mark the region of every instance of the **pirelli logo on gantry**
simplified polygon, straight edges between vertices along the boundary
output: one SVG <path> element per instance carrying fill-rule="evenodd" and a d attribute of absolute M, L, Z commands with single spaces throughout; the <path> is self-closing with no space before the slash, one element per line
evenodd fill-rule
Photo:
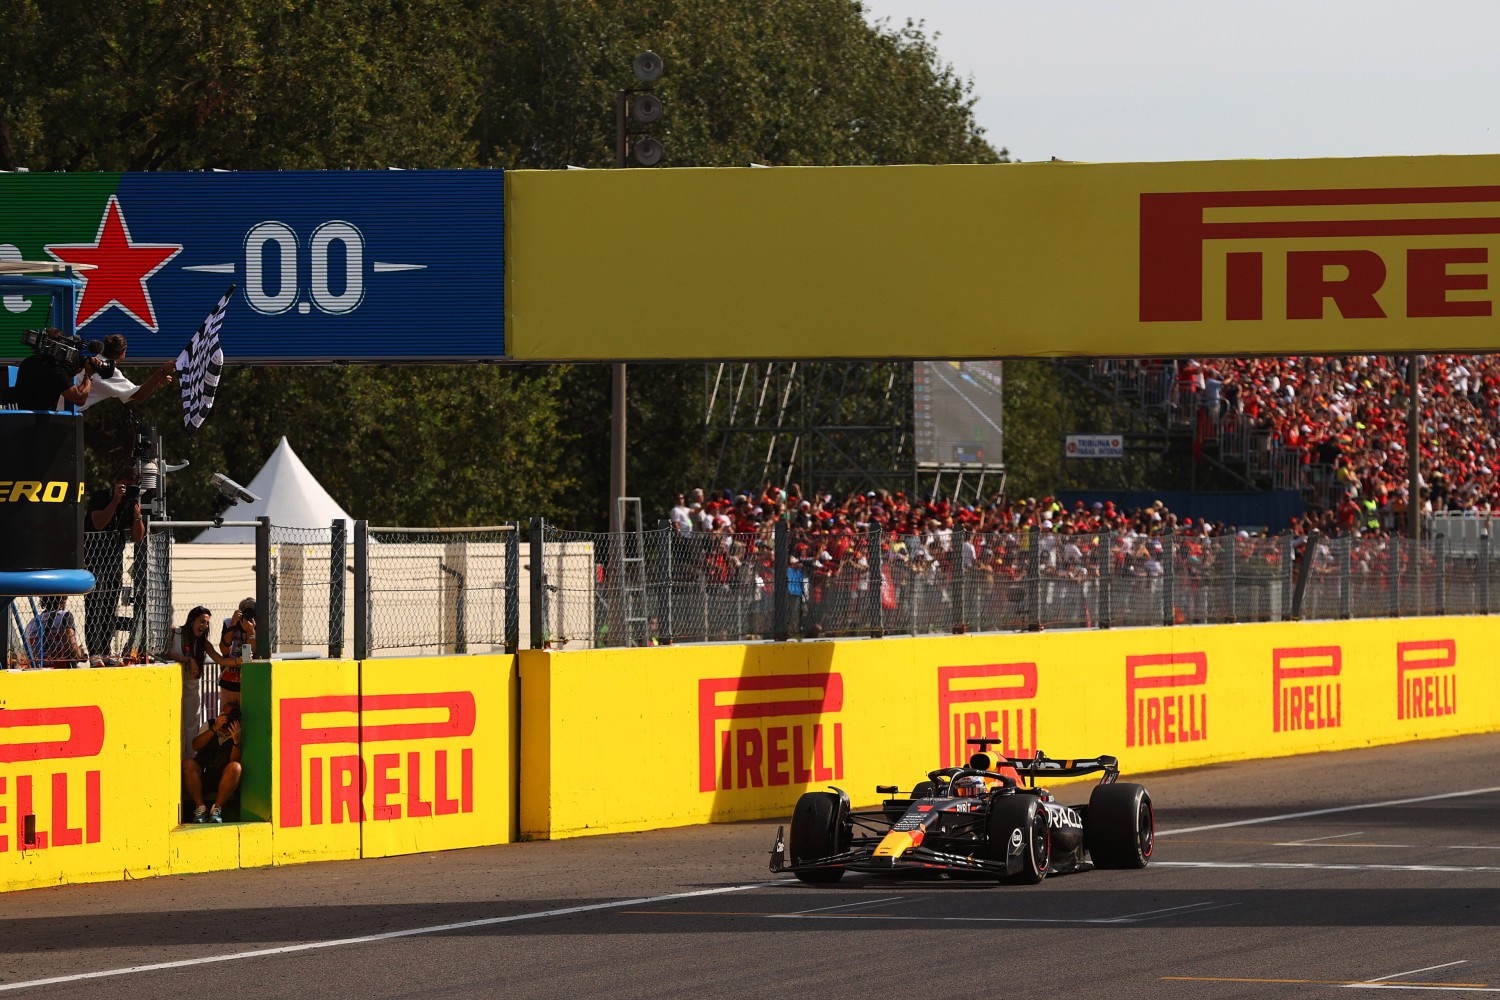
<path fill-rule="evenodd" d="M 1491 250 L 1500 231 L 1500 186 L 1467 186 L 1168 193 L 1145 193 L 1140 196 L 1140 262 L 1139 313 L 1141 322 L 1172 322 L 1288 320 L 1485 317 L 1492 316 Z"/>

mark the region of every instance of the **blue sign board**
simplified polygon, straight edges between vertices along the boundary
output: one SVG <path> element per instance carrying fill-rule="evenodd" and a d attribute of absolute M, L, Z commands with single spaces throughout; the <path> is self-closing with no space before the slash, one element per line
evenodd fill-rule
<path fill-rule="evenodd" d="M 428 361 L 504 358 L 503 174 L 499 171 L 420 171 L 242 172 L 0 175 L 0 258 L 90 264 L 77 303 L 78 334 L 88 340 L 119 332 L 128 338 L 132 364 L 175 358 L 230 284 L 237 288 L 220 335 L 227 362 Z M 19 331 L 48 324 L 48 299 L 10 295 L 0 298 L 0 357 L 20 358 Z"/>

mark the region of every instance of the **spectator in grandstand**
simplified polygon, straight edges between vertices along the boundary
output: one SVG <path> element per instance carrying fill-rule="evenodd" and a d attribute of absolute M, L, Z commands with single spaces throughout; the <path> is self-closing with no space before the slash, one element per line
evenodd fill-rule
<path fill-rule="evenodd" d="M 117 470 L 113 485 L 109 489 L 97 490 L 90 495 L 86 510 L 85 567 L 94 575 L 95 587 L 85 598 L 85 632 L 92 665 L 103 665 L 111 657 L 113 637 L 117 629 L 117 614 L 123 580 L 124 550 L 127 540 L 136 544 L 146 537 L 139 499 L 138 475 L 131 464 Z"/>
<path fill-rule="evenodd" d="M 256 634 L 257 614 L 255 597 L 247 597 L 242 600 L 231 618 L 225 620 L 220 639 L 221 669 L 219 683 L 219 706 L 236 703 L 240 700 L 241 682 L 240 672 L 249 650 L 252 656 Z"/>
<path fill-rule="evenodd" d="M 676 494 L 674 505 L 670 508 L 668 518 L 671 525 L 680 535 L 686 536 L 691 534 L 694 530 L 693 519 L 693 512 L 687 502 L 685 493 Z"/>
<path fill-rule="evenodd" d="M 239 704 L 233 704 L 200 728 L 191 743 L 192 756 L 183 761 L 184 784 L 194 807 L 191 819 L 194 823 L 223 823 L 222 809 L 231 799 L 242 778 L 241 717 Z M 212 808 L 205 805 L 205 788 L 214 795 Z"/>
<path fill-rule="evenodd" d="M 88 658 L 78 640 L 73 614 L 65 608 L 67 597 L 59 595 L 48 595 L 41 598 L 42 611 L 26 625 L 23 635 L 22 665 L 53 669 L 71 668 Z"/>

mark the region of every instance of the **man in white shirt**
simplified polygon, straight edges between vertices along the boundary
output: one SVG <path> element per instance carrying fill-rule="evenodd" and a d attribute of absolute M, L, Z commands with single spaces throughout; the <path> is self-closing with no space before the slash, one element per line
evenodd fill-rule
<path fill-rule="evenodd" d="M 151 374 L 139 387 L 117 369 L 125 358 L 128 346 L 126 338 L 118 334 L 112 334 L 103 341 L 102 355 L 117 366 L 114 374 L 106 378 L 97 375 L 93 378 L 88 398 L 83 405 L 84 411 L 107 398 L 116 398 L 127 404 L 142 402 L 160 388 L 171 383 L 176 361 L 169 360 Z"/>

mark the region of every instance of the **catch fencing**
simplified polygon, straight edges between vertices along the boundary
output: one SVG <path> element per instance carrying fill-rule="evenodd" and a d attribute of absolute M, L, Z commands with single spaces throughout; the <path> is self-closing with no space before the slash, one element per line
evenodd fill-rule
<path fill-rule="evenodd" d="M 67 597 L 53 613 L 37 598 L 13 602 L 5 628 L 7 665 L 143 662 L 160 658 L 171 626 L 182 624 L 195 605 L 210 608 L 217 633 L 243 597 L 255 595 L 260 610 L 256 656 L 282 658 L 423 655 L 848 637 L 1495 613 L 1500 600 L 1487 520 L 1478 533 L 1449 529 L 1421 542 L 1398 537 L 1251 536 L 1209 537 L 936 530 L 921 534 L 798 531 L 780 522 L 746 534 L 722 531 L 682 534 L 670 527 L 613 534 L 563 531 L 541 521 L 474 528 L 412 529 L 335 522 L 327 529 L 284 528 L 263 520 L 230 525 L 255 528 L 254 544 L 194 544 L 179 538 L 212 523 L 158 522 L 139 543 L 104 532 L 86 536 L 86 558 L 98 584 L 90 595 Z M 66 650 L 58 635 L 71 626 L 75 644 Z"/>

